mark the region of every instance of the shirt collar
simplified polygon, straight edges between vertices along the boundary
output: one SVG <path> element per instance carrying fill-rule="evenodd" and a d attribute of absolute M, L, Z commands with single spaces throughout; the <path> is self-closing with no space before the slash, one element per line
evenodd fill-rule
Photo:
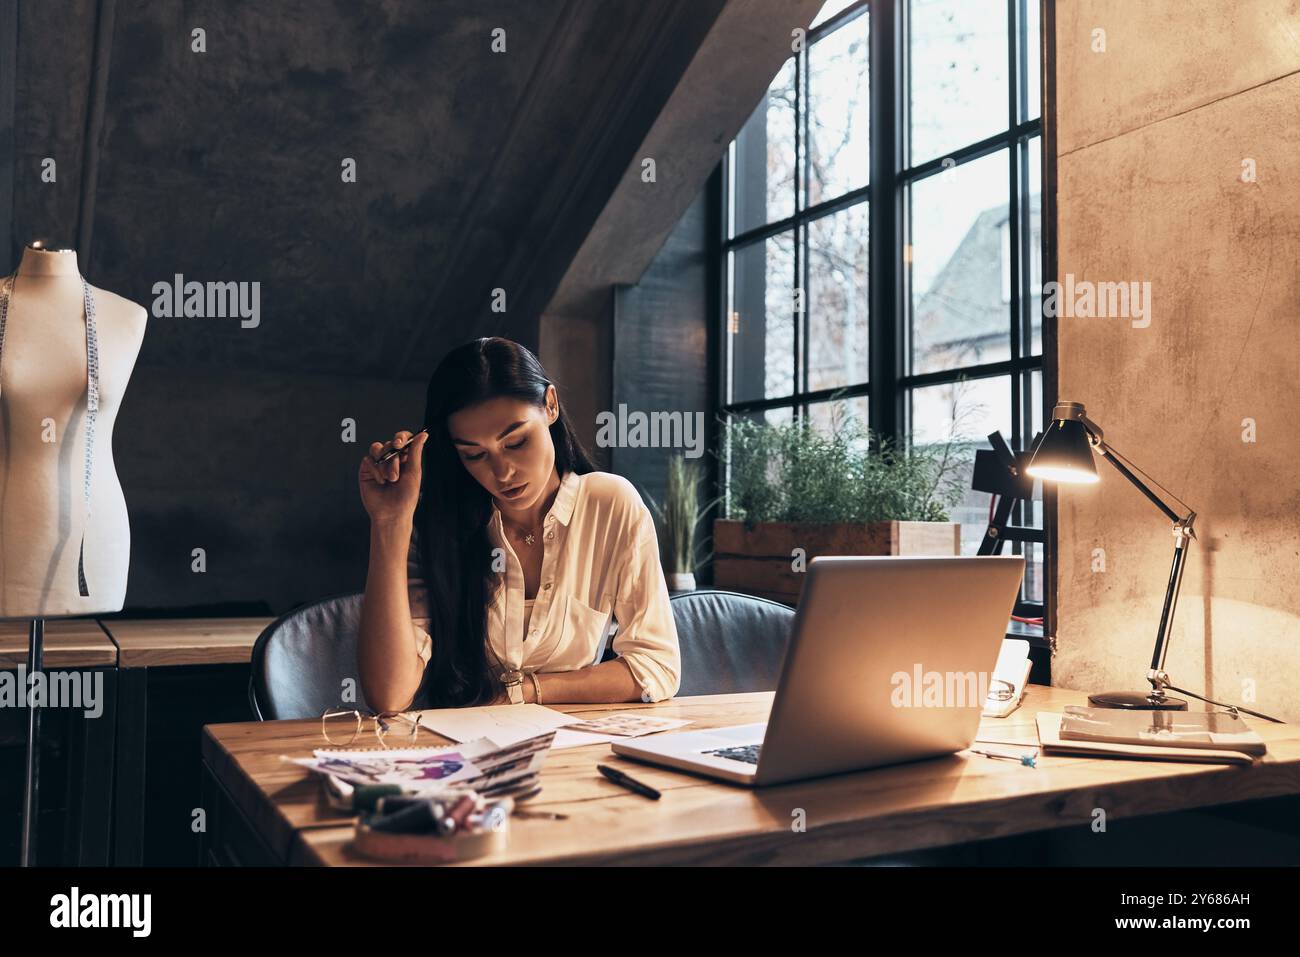
<path fill-rule="evenodd" d="M 574 510 L 581 477 L 577 472 L 570 470 L 562 480 L 546 518 L 548 520 L 553 517 L 562 524 L 568 527 Z M 497 529 L 501 528 L 500 510 L 493 501 L 491 522 Z"/>
<path fill-rule="evenodd" d="M 570 470 L 562 480 L 548 516 L 553 515 L 559 522 L 567 527 L 573 514 L 580 482 L 580 476 L 577 472 Z"/>

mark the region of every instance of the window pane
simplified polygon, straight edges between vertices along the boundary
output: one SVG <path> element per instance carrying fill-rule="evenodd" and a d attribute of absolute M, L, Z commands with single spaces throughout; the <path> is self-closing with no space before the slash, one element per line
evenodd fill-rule
<path fill-rule="evenodd" d="M 950 435 L 958 440 L 984 442 L 986 435 L 995 430 L 1001 430 L 1006 438 L 1011 436 L 1011 384 L 1008 376 L 996 376 L 910 389 L 911 413 L 911 438 L 914 443 L 927 444 L 946 441 Z"/>
<path fill-rule="evenodd" d="M 735 164 L 733 172 L 734 235 L 792 215 L 795 201 L 795 62 L 790 58 L 781 68 L 764 97 L 735 140 Z"/>
<path fill-rule="evenodd" d="M 1008 152 L 1004 150 L 919 180 L 910 190 L 911 233 L 910 258 L 911 356 L 912 372 L 921 373 L 1009 359 L 1011 324 L 1006 275 L 1009 275 L 1008 184 Z"/>
<path fill-rule="evenodd" d="M 861 440 L 858 445 L 865 448 L 868 440 L 869 416 L 869 401 L 866 395 L 843 400 L 832 400 L 809 404 L 808 409 L 808 419 L 813 428 L 825 434 L 829 434 L 837 427 L 844 429 L 851 421 L 861 430 Z"/>
<path fill-rule="evenodd" d="M 1023 544 L 1022 549 L 1027 550 L 1026 557 L 1026 564 L 1022 596 L 1025 601 L 1041 603 L 1045 602 L 1044 577 L 1045 573 L 1042 543 L 1035 542 Z M 1041 517 L 1036 520 L 1037 527 L 1042 527 Z M 1037 507 L 1042 503 L 1035 503 Z"/>
<path fill-rule="evenodd" d="M 1011 378 L 1004 376 L 932 386 L 910 390 L 912 442 L 921 445 L 946 442 L 950 436 L 967 460 L 961 479 L 965 494 L 962 500 L 950 513 L 950 520 L 961 523 L 962 554 L 976 554 L 988 523 L 989 495 L 970 490 L 975 449 L 991 448 L 985 437 L 994 430 L 1000 430 L 1005 438 L 1011 437 Z"/>
<path fill-rule="evenodd" d="M 869 16 L 862 15 L 813 44 L 809 51 L 808 85 L 809 135 L 809 174 L 808 205 L 814 205 L 866 185 L 869 173 L 870 100 L 869 95 Z"/>
<path fill-rule="evenodd" d="M 1022 400 L 1022 407 L 1026 420 L 1026 426 L 1022 431 L 1024 448 L 1028 449 L 1033 439 L 1043 429 L 1043 412 L 1042 375 L 1040 370 L 1034 370 L 1026 374 L 1026 393 Z"/>
<path fill-rule="evenodd" d="M 911 165 L 930 160 L 1008 128 L 1008 53 L 1007 0 L 910 0 L 910 97 Z"/>
<path fill-rule="evenodd" d="M 761 414 L 761 420 L 767 424 L 779 426 L 789 426 L 793 421 L 793 411 L 792 407 L 779 407 L 766 410 Z M 750 418 L 760 418 L 758 414 Z"/>
<path fill-rule="evenodd" d="M 763 241 L 741 247 L 732 253 L 732 311 L 729 324 L 731 358 L 731 402 L 790 395 L 794 390 L 794 298 L 793 291 L 794 257 L 793 233 L 786 232 Z"/>
<path fill-rule="evenodd" d="M 818 218 L 809 224 L 808 283 L 807 306 L 809 310 L 808 391 L 866 382 L 869 378 L 869 346 L 868 323 L 869 310 L 868 205 L 864 202 L 831 215 Z"/>
<path fill-rule="evenodd" d="M 1025 22 L 1026 26 L 1023 39 L 1026 45 L 1026 61 L 1027 65 L 1024 80 L 1027 97 L 1027 110 L 1022 119 L 1027 120 L 1039 117 L 1041 113 L 1041 97 L 1040 0 L 1020 0 L 1025 6 Z"/>
<path fill-rule="evenodd" d="M 1028 331 L 1023 351 L 1028 355 L 1040 355 L 1042 351 L 1041 331 L 1042 325 L 1042 240 L 1041 217 L 1041 137 L 1034 137 L 1028 141 L 1028 173 L 1025 188 L 1025 218 L 1027 222 L 1029 281 L 1029 295 L 1024 302 Z"/>
<path fill-rule="evenodd" d="M 827 21 L 840 12 L 853 5 L 858 0 L 829 0 L 829 2 L 825 3 L 810 25 L 810 28 L 814 28 Z"/>
<path fill-rule="evenodd" d="M 732 420 L 742 420 L 761 425 L 787 426 L 793 422 L 793 408 L 789 406 L 783 406 L 761 411 L 731 413 Z"/>

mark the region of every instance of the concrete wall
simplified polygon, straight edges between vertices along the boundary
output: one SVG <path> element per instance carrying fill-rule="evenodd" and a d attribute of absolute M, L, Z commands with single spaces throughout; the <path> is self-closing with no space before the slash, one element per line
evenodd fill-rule
<path fill-rule="evenodd" d="M 1167 665 L 1176 685 L 1288 719 L 1300 720 L 1300 438 L 1295 409 L 1300 286 L 1300 5 L 1294 0 L 1260 0 L 1228 4 L 1212 0 L 1059 0 L 1057 7 L 1059 278 L 1151 282 L 1150 325 L 1139 329 L 1130 318 L 1060 318 L 1057 323 L 1060 397 L 1085 403 L 1109 441 L 1200 513 Z M 1101 484 L 1063 488 L 1059 496 L 1058 647 L 1053 679 L 1064 687 L 1093 691 L 1143 689 L 1173 545 L 1168 522 L 1115 472 L 1100 464 Z M 1242 441 L 1253 421 L 1256 441 Z"/>
<path fill-rule="evenodd" d="M 543 314 L 539 324 L 539 359 L 554 382 L 577 434 L 594 460 L 604 469 L 610 469 L 609 451 L 596 445 L 596 416 L 611 406 L 612 322 L 605 317 L 570 316 Z M 612 302 L 612 289 L 607 296 Z"/>

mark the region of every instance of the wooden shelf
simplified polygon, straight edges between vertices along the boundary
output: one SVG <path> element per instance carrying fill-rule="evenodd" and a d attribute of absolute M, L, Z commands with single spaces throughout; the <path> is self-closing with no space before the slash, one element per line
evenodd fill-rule
<path fill-rule="evenodd" d="M 260 634 L 274 619 L 267 617 L 246 617 L 242 618 L 216 618 L 107 620 L 102 623 L 120 652 L 118 663 L 123 668 L 196 665 L 241 664 L 250 662 L 253 645 Z"/>
<path fill-rule="evenodd" d="M 51 619 L 44 621 L 43 666 L 47 668 L 112 667 L 118 662 L 118 650 L 96 619 Z M 0 621 L 0 669 L 16 669 L 19 664 L 26 665 L 28 660 L 29 624 L 25 621 Z"/>

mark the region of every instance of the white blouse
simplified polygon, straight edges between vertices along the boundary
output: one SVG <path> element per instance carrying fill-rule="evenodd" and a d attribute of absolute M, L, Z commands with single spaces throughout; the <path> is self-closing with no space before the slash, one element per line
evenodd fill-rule
<path fill-rule="evenodd" d="M 544 549 L 539 589 L 530 615 L 525 615 L 523 564 L 502 529 L 500 511 L 494 504 L 488 526 L 490 539 L 505 557 L 504 588 L 497 587 L 487 613 L 488 642 L 507 668 L 544 673 L 576 670 L 601 662 L 613 618 L 619 624 L 612 648 L 628 665 L 647 703 L 671 698 L 680 686 L 680 650 L 652 516 L 634 486 L 626 478 L 607 472 L 569 473 L 564 477 L 544 521 L 541 543 Z M 416 651 L 426 667 L 431 653 L 427 597 L 421 576 L 417 532 L 408 555 L 408 584 Z M 517 685 L 510 690 L 514 703 L 523 703 L 522 691 Z"/>
<path fill-rule="evenodd" d="M 524 599 L 524 624 L 523 631 L 524 639 L 526 642 L 529 624 L 536 601 L 536 599 Z"/>

